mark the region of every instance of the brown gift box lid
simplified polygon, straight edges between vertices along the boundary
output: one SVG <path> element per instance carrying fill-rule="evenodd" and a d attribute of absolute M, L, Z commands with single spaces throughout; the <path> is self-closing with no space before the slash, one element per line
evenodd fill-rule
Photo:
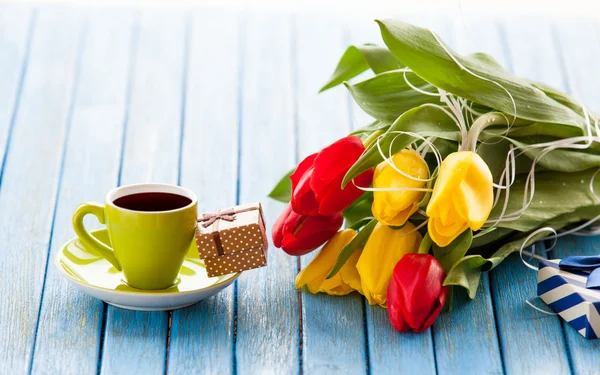
<path fill-rule="evenodd" d="M 198 248 L 200 257 L 203 259 L 221 256 L 227 254 L 232 254 L 253 248 L 262 248 L 264 252 L 268 248 L 268 242 L 266 236 L 265 223 L 260 203 L 249 204 L 236 206 L 223 210 L 202 214 L 197 225 L 196 234 L 196 241 Z"/>

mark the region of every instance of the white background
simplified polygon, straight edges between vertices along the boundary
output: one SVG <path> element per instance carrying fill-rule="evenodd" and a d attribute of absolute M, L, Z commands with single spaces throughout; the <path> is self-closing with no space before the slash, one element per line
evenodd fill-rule
<path fill-rule="evenodd" d="M 291 1 L 287 0 L 80 0 L 64 1 L 36 0 L 27 3 L 52 3 L 103 6 L 117 6 L 180 7 L 200 7 L 204 6 L 243 9 L 243 8 L 258 9 L 279 9 L 301 11 L 309 11 L 320 10 L 330 12 L 360 12 L 367 16 L 380 16 L 385 12 L 402 13 L 406 11 L 419 12 L 423 11 L 448 12 L 450 18 L 460 13 L 485 12 L 493 14 L 513 15 L 526 14 L 547 14 L 573 16 L 582 15 L 600 17 L 600 0 L 470 0 L 295 0 Z M 26 2 L 17 0 L 0 0 L 2 2 Z"/>

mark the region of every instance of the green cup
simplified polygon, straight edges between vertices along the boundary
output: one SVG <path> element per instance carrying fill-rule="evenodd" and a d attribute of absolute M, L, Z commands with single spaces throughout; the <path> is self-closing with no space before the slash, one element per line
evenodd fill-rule
<path fill-rule="evenodd" d="M 178 186 L 163 184 L 137 184 L 116 188 L 108 193 L 104 204 L 92 203 L 84 203 L 77 208 L 73 216 L 73 227 L 81 242 L 89 249 L 94 249 L 118 270 L 123 272 L 125 281 L 134 288 L 150 290 L 164 289 L 174 285 L 186 254 L 193 240 L 197 218 L 197 197 L 192 191 Z M 84 227 L 83 220 L 88 213 L 96 216 L 100 223 L 107 225 L 112 248 L 95 239 Z M 179 198 L 172 202 L 164 197 Z M 124 204 L 128 201 L 138 205 Z"/>

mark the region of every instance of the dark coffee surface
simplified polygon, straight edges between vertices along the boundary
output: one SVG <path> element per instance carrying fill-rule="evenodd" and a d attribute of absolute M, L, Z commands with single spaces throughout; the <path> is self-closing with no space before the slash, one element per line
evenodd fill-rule
<path fill-rule="evenodd" d="M 117 206 L 125 209 L 137 211 L 152 212 L 166 211 L 178 209 L 188 205 L 192 202 L 189 198 L 177 194 L 158 192 L 147 192 L 145 193 L 141 193 L 133 194 L 121 197 L 115 200 L 114 203 Z"/>

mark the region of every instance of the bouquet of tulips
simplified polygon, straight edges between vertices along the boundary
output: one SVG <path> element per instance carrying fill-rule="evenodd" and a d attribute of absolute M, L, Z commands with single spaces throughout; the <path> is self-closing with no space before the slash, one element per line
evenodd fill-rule
<path fill-rule="evenodd" d="M 597 116 L 571 97 L 545 84 L 514 76 L 505 70 L 490 56 L 480 53 L 462 56 L 453 51 L 432 31 L 397 21 L 377 21 L 386 47 L 367 45 L 348 47 L 324 91 L 343 83 L 361 108 L 376 120 L 306 158 L 277 184 L 269 196 L 289 204 L 273 226 L 273 243 L 292 256 L 302 256 L 324 245 L 316 256 L 297 276 L 296 287 L 306 286 L 310 292 L 343 295 L 356 291 L 364 295 L 369 303 L 387 307 L 392 325 L 399 331 L 423 331 L 431 325 L 445 305 L 450 306 L 452 288 L 463 287 L 471 298 L 475 296 L 481 273 L 491 270 L 510 254 L 538 241 L 571 233 L 596 235 L 593 224 L 600 216 L 600 200 L 595 193 L 595 176 L 600 166 L 600 130 Z M 369 69 L 374 73 L 373 77 L 351 84 L 346 82 Z"/>

